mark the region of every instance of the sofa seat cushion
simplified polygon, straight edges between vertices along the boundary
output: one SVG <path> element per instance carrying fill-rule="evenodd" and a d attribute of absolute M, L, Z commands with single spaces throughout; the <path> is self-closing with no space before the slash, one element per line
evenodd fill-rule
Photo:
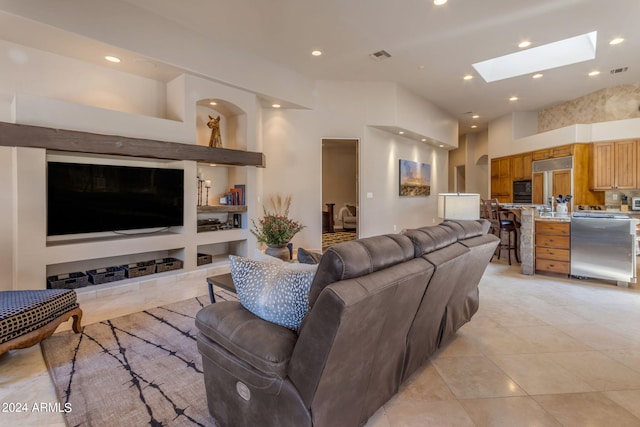
<path fill-rule="evenodd" d="M 308 300 L 309 289 L 317 268 L 315 265 L 284 263 L 275 263 L 258 261 L 247 258 L 231 255 L 230 257 L 232 277 L 240 303 L 248 310 L 262 319 L 294 330 L 298 329 L 309 307 Z"/>
<path fill-rule="evenodd" d="M 65 313 L 78 307 L 76 291 L 67 289 L 52 289 L 44 290 L 4 291 L 0 293 L 0 344 L 38 329 Z"/>
<path fill-rule="evenodd" d="M 222 301 L 205 307 L 196 314 L 196 324 L 201 334 L 260 371 L 270 375 L 285 378 L 292 351 L 297 339 L 296 333 L 289 329 L 270 322 L 266 322 L 245 309 L 238 301 Z"/>

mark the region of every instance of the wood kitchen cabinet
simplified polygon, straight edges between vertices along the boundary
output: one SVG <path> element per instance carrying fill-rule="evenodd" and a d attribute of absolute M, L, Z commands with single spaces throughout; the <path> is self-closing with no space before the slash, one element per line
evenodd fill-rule
<path fill-rule="evenodd" d="M 544 174 L 539 172 L 540 173 L 533 173 L 532 178 L 532 204 L 546 204 L 546 201 L 544 201 L 544 192 L 543 188 L 544 184 Z"/>
<path fill-rule="evenodd" d="M 613 190 L 633 189 L 637 188 L 638 178 L 638 154 L 637 143 L 634 139 L 633 140 L 603 142 L 593 143 L 593 157 L 592 190 Z"/>
<path fill-rule="evenodd" d="M 532 153 L 524 153 L 519 155 L 511 156 L 511 170 L 512 180 L 523 180 L 532 178 Z"/>
<path fill-rule="evenodd" d="M 565 157 L 570 156 L 574 154 L 574 144 L 567 145 L 559 146 L 545 149 L 537 150 L 532 153 L 532 161 L 543 160 L 552 158 Z"/>
<path fill-rule="evenodd" d="M 536 272 L 548 272 L 569 275 L 571 270 L 570 265 L 570 222 L 566 221 L 535 221 L 535 268 Z"/>
<path fill-rule="evenodd" d="M 491 165 L 491 198 L 498 199 L 499 202 L 504 203 L 510 203 L 512 200 L 512 189 L 511 166 L 511 162 L 510 157 L 492 158 Z"/>
<path fill-rule="evenodd" d="M 572 205 L 604 205 L 604 193 L 600 191 L 592 191 L 593 144 L 577 143 L 523 153 L 505 157 L 491 159 L 491 198 L 496 198 L 502 203 L 512 203 L 513 180 L 532 179 L 532 204 L 547 204 L 549 200 L 544 200 L 544 179 L 542 173 L 532 173 L 532 162 L 536 160 L 573 156 L 573 175 L 566 170 L 554 175 L 552 192 L 553 196 L 572 194 L 573 198 Z M 640 164 L 640 150 L 635 150 L 633 156 L 634 164 Z M 640 171 L 638 171 L 638 181 L 640 185 Z"/>

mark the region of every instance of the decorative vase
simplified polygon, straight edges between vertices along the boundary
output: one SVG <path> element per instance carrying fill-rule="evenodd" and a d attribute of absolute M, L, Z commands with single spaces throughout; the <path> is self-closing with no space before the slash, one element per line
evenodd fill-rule
<path fill-rule="evenodd" d="M 277 245 L 268 244 L 264 254 L 278 258 L 284 261 L 290 261 L 290 253 L 287 244 Z"/>
<path fill-rule="evenodd" d="M 557 203 L 556 209 L 556 213 L 561 216 L 565 216 L 568 214 L 568 210 L 567 203 Z"/>

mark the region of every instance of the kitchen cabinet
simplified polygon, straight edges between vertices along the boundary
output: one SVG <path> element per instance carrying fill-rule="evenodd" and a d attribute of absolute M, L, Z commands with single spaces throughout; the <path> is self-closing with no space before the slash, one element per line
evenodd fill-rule
<path fill-rule="evenodd" d="M 592 190 L 614 190 L 633 189 L 637 188 L 638 176 L 638 157 L 637 142 L 634 140 L 616 141 L 593 143 L 593 163 L 592 186 Z"/>
<path fill-rule="evenodd" d="M 569 275 L 571 270 L 570 266 L 571 252 L 570 231 L 571 223 L 567 221 L 545 221 L 535 221 L 535 268 L 536 272 L 545 272 L 563 274 Z"/>
<path fill-rule="evenodd" d="M 519 155 L 511 156 L 511 170 L 512 180 L 523 180 L 532 178 L 532 153 L 525 153 Z"/>
<path fill-rule="evenodd" d="M 546 201 L 544 201 L 544 173 L 539 172 L 537 173 L 533 173 L 532 178 L 532 204 L 546 204 Z"/>
<path fill-rule="evenodd" d="M 532 161 L 543 160 L 552 158 L 565 157 L 570 156 L 574 154 L 574 144 L 567 145 L 559 146 L 545 149 L 537 150 L 532 153 Z"/>
<path fill-rule="evenodd" d="M 511 161 L 510 157 L 502 157 L 498 158 L 492 159 L 491 164 L 491 198 L 498 199 L 499 202 L 504 203 L 510 203 L 512 199 Z"/>

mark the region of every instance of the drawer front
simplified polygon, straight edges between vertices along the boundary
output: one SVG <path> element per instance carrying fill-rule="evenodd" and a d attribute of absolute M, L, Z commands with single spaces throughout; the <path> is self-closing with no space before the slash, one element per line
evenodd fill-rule
<path fill-rule="evenodd" d="M 570 271 L 570 262 L 541 259 L 539 260 L 537 259 L 535 264 L 536 266 L 536 271 L 549 272 L 569 275 Z"/>
<path fill-rule="evenodd" d="M 537 246 L 541 246 L 555 248 L 566 249 L 570 249 L 570 237 L 566 236 L 562 236 L 541 234 L 536 234 L 535 239 L 536 239 L 535 244 Z"/>
<path fill-rule="evenodd" d="M 553 260 L 558 261 L 570 261 L 570 249 L 560 249 L 544 247 L 536 247 L 535 252 L 536 260 L 541 259 Z"/>
<path fill-rule="evenodd" d="M 535 229 L 536 233 L 550 234 L 555 235 L 559 235 L 570 236 L 570 222 L 558 222 L 540 221 L 535 222 Z"/>

